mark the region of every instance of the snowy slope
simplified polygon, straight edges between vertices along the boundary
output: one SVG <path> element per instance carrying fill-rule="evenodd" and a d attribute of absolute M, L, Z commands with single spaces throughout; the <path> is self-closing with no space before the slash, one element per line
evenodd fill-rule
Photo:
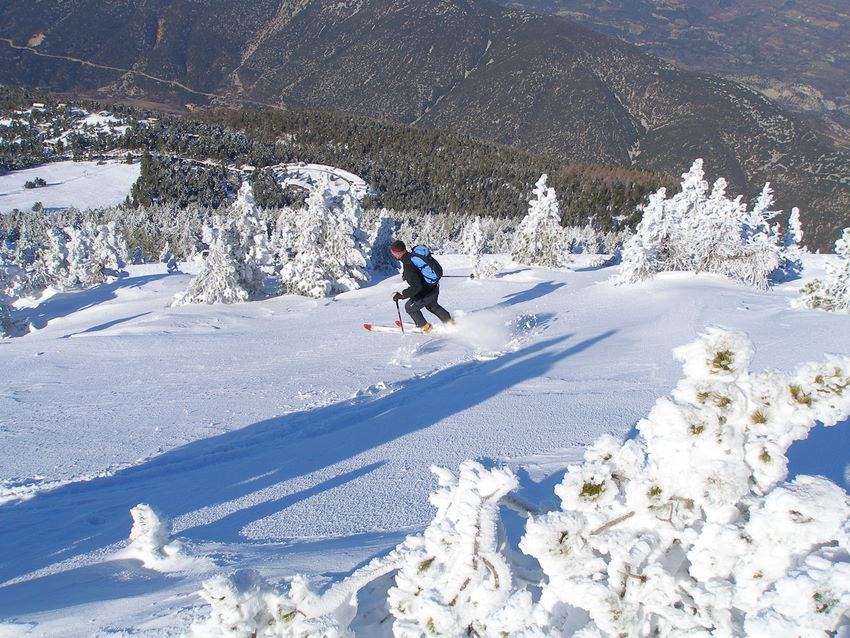
<path fill-rule="evenodd" d="M 203 580 L 216 573 L 253 566 L 272 582 L 299 571 L 332 581 L 426 526 L 434 513 L 426 498 L 435 485 L 430 464 L 454 468 L 467 457 L 517 470 L 523 496 L 533 502 L 554 502 L 552 489 L 565 465 L 603 432 L 623 437 L 682 376 L 670 350 L 715 325 L 747 333 L 757 349 L 753 369 L 791 368 L 829 352 L 850 354 L 846 316 L 788 309 L 799 282 L 761 293 L 715 277 L 672 273 L 630 288 L 606 283 L 614 270 L 577 266 L 570 270 L 550 271 L 510 265 L 494 280 L 445 279 L 441 300 L 460 319 L 457 334 L 431 336 L 372 334 L 359 327 L 364 322 L 392 324 L 397 277 L 325 301 L 291 297 L 223 307 L 168 307 L 174 294 L 186 288 L 190 274 L 166 274 L 160 266 L 133 267 L 128 278 L 86 292 L 57 294 L 27 310 L 38 329 L 26 337 L 0 342 L 0 443 L 0 502 L 0 636 L 178 636 L 208 611 L 197 593 Z M 149 502 L 169 517 L 192 562 L 165 574 L 145 569 L 139 561 L 116 555 L 127 544 L 132 506 Z M 823 473 L 848 489 L 849 429 L 847 422 L 798 445 L 791 472 Z M 466 273 L 465 257 L 444 257 L 448 275 Z M 816 274 L 821 257 L 811 256 L 808 276 Z"/>
<path fill-rule="evenodd" d="M 64 209 L 73 206 L 81 210 L 111 206 L 122 203 L 129 194 L 140 173 L 140 165 L 136 163 L 131 165 L 110 161 L 105 162 L 83 161 L 79 162 L 62 161 L 0 175 L 0 214 L 7 213 L 15 209 L 30 210 L 35 202 L 40 202 L 45 209 Z M 40 178 L 48 182 L 46 186 L 33 189 L 24 188 L 25 183 Z"/>

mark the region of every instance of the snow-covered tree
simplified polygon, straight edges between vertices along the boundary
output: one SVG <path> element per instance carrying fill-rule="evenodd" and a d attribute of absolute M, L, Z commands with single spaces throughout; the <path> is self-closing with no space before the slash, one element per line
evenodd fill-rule
<path fill-rule="evenodd" d="M 464 227 L 461 237 L 462 249 L 464 253 L 468 256 L 470 261 L 471 277 L 478 279 L 482 277 L 482 257 L 484 252 L 485 242 L 485 236 L 482 228 L 480 216 L 475 216 L 473 219 L 468 221 Z"/>
<path fill-rule="evenodd" d="M 117 277 L 126 265 L 131 256 L 129 248 L 122 234 L 117 228 L 116 222 L 111 222 L 97 226 L 92 246 L 93 260 L 103 265 L 108 276 Z"/>
<path fill-rule="evenodd" d="M 295 221 L 292 244 L 293 258 L 282 267 L 280 278 L 284 292 L 311 297 L 324 297 L 355 289 L 368 280 L 368 274 L 366 270 L 368 250 L 366 237 L 359 229 L 360 207 L 350 194 L 344 195 L 342 203 L 328 177 L 322 174 L 306 200 L 306 208 Z"/>
<path fill-rule="evenodd" d="M 159 256 L 159 262 L 166 264 L 167 272 L 170 273 L 177 271 L 178 267 L 178 260 L 168 245 L 166 245 L 163 249 Z"/>
<path fill-rule="evenodd" d="M 389 253 L 389 247 L 396 237 L 396 222 L 389 216 L 384 214 L 377 219 L 369 236 L 370 256 L 368 264 L 368 269 L 373 272 L 384 273 L 395 273 L 399 268 L 399 262 Z"/>
<path fill-rule="evenodd" d="M 0 338 L 15 336 L 27 332 L 24 322 L 14 319 L 13 314 L 13 303 L 20 295 L 20 291 L 26 289 L 26 277 L 23 269 L 15 265 L 0 263 Z"/>
<path fill-rule="evenodd" d="M 570 262 L 568 239 L 560 223 L 560 214 L 556 194 L 553 188 L 547 186 L 547 175 L 543 174 L 535 185 L 532 198 L 529 202 L 528 212 L 517 228 L 510 250 L 512 259 L 519 263 L 547 267 L 562 267 Z"/>
<path fill-rule="evenodd" d="M 668 199 L 664 188 L 650 196 L 643 210 L 643 216 L 634 234 L 622 248 L 620 273 L 612 280 L 616 283 L 632 283 L 646 279 L 660 271 L 679 270 L 719 274 L 759 288 L 766 288 L 781 262 L 780 255 L 782 251 L 778 227 L 768 222 L 776 213 L 770 209 L 774 199 L 768 183 L 750 211 L 739 197 L 730 200 L 726 194 L 726 181 L 720 177 L 710 191 L 704 176 L 702 160 L 698 159 L 682 177 L 681 191 Z"/>
<path fill-rule="evenodd" d="M 261 297 L 267 292 L 267 282 L 275 269 L 275 257 L 269 241 L 266 225 L 258 217 L 250 182 L 243 182 L 231 211 L 238 216 L 234 219 L 226 220 L 220 217 L 214 220 L 215 226 L 205 228 L 203 237 L 209 248 L 200 271 L 190 284 L 186 292 L 174 301 L 178 305 L 197 303 L 238 303 Z"/>
<path fill-rule="evenodd" d="M 800 291 L 800 296 L 795 305 L 808 308 L 840 312 L 850 312 L 850 228 L 844 228 L 841 238 L 835 242 L 835 255 L 826 262 L 824 276 L 813 280 L 804 286 Z"/>
<path fill-rule="evenodd" d="M 782 248 L 780 254 L 780 266 L 776 279 L 783 281 L 799 278 L 803 270 L 803 255 L 805 251 L 802 245 L 803 233 L 798 207 L 794 207 L 791 212 L 786 229 L 783 235 Z"/>

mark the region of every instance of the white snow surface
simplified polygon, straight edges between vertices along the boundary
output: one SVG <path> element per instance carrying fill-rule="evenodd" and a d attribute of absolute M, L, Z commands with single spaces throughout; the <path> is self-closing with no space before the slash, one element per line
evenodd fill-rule
<path fill-rule="evenodd" d="M 10 172 L 0 176 L 0 214 L 8 213 L 15 209 L 30 210 L 35 202 L 40 202 L 45 209 L 65 209 L 73 206 L 81 210 L 118 205 L 124 201 L 140 174 L 140 166 L 138 162 L 131 165 L 114 161 L 99 162 L 91 161 L 62 161 Z M 26 190 L 25 183 L 40 177 L 47 182 L 46 186 Z"/>
<path fill-rule="evenodd" d="M 553 487 L 588 445 L 605 433 L 624 438 L 683 375 L 671 351 L 713 326 L 746 333 L 756 348 L 751 370 L 792 369 L 807 361 L 822 361 L 825 353 L 850 354 L 848 315 L 790 309 L 800 280 L 761 293 L 715 276 L 668 272 L 641 284 L 616 287 L 607 282 L 616 269 L 592 268 L 581 255 L 570 269 L 548 270 L 511 265 L 492 280 L 443 279 L 441 301 L 459 319 L 456 332 L 431 336 L 369 333 L 361 323 L 392 324 L 397 314 L 390 295 L 402 285 L 396 276 L 330 299 L 315 300 L 290 296 L 230 306 L 169 306 L 175 294 L 185 290 L 192 273 L 166 273 L 163 264 L 130 267 L 128 277 L 87 291 L 61 293 L 27 304 L 35 331 L 0 344 L 0 636 L 180 636 L 210 611 L 199 593 L 203 580 L 243 568 L 255 569 L 272 584 L 301 571 L 322 582 L 334 581 L 399 544 L 408 533 L 421 532 L 435 515 L 427 495 L 438 487 L 430 465 L 456 469 L 466 458 L 513 469 L 519 478 L 521 497 L 533 503 L 554 503 Z M 850 423 L 818 429 L 791 449 L 790 473 L 824 474 L 846 489 L 850 486 Z M 149 569 L 128 550 L 133 508 L 144 502 L 166 517 L 186 559 L 177 570 Z M 468 273 L 467 257 L 440 256 L 449 276 Z M 805 279 L 820 274 L 822 256 L 807 256 Z"/>

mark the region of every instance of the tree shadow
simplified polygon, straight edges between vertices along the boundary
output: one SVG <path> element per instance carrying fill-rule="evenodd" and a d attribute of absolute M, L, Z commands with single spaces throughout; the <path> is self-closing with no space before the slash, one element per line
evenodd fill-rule
<path fill-rule="evenodd" d="M 140 503 L 152 503 L 170 519 L 185 515 L 186 522 L 177 534 L 200 540 L 234 539 L 244 526 L 264 516 L 377 469 L 378 464 L 366 465 L 306 489 L 286 482 L 330 467 L 473 407 L 523 381 L 546 374 L 557 362 L 582 352 L 614 334 L 611 330 L 564 348 L 565 336 L 542 341 L 490 361 L 469 361 L 424 377 L 416 377 L 399 383 L 391 393 L 377 397 L 364 395 L 314 410 L 282 415 L 227 433 L 189 443 L 110 476 L 72 483 L 17 504 L 0 507 L 0 546 L 16 549 L 0 557 L 0 583 L 127 539 L 130 528 L 130 509 Z M 260 493 L 275 485 L 274 494 Z M 394 498 L 386 493 L 375 498 Z"/>
<path fill-rule="evenodd" d="M 105 561 L 92 565 L 74 568 L 7 586 L 2 588 L 3 594 L 0 598 L 0 618 L 12 618 L 99 601 L 106 601 L 145 595 L 158 590 L 169 583 L 169 576 L 142 567 L 139 561 L 131 559 Z M 128 571 L 133 574 L 133 578 L 127 578 Z"/>
<path fill-rule="evenodd" d="M 135 315 L 114 320 L 74 333 L 70 333 L 62 336 L 61 339 L 65 339 L 91 333 L 99 332 L 110 328 L 116 325 L 130 321 L 151 314 L 150 312 L 143 312 Z"/>
<path fill-rule="evenodd" d="M 116 298 L 118 289 L 141 287 L 151 282 L 170 276 L 166 274 L 156 274 L 135 277 L 123 278 L 85 290 L 59 293 L 40 303 L 35 307 L 14 312 L 14 318 L 28 321 L 35 329 L 42 329 L 47 326 L 49 322 L 98 305 Z"/>
<path fill-rule="evenodd" d="M 514 293 L 509 294 L 504 297 L 505 301 L 496 304 L 496 307 L 503 307 L 516 305 L 534 300 L 550 294 L 565 286 L 562 282 L 557 283 L 550 281 L 546 282 L 541 282 L 529 289 Z"/>

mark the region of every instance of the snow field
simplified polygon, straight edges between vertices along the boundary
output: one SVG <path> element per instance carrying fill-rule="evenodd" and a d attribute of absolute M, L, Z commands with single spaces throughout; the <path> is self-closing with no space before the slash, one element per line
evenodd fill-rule
<path fill-rule="evenodd" d="M 82 210 L 113 206 L 122 203 L 129 194 L 140 173 L 140 165 L 136 163 L 131 165 L 110 161 L 104 163 L 91 161 L 62 161 L 0 175 L 0 214 L 8 213 L 15 209 L 30 210 L 37 201 L 46 209 L 64 209 L 72 206 Z M 47 182 L 46 186 L 26 190 L 25 183 L 40 177 Z"/>
<path fill-rule="evenodd" d="M 0 557 L 0 627 L 10 635 L 83 636 L 129 633 L 144 636 L 178 636 L 210 612 L 198 593 L 204 580 L 242 568 L 255 568 L 271 583 L 301 571 L 327 583 L 401 543 L 406 533 L 421 532 L 435 517 L 427 496 L 437 488 L 431 464 L 456 470 L 467 458 L 510 468 L 518 477 L 520 495 L 535 503 L 556 500 L 552 487 L 585 447 L 607 432 L 621 440 L 683 376 L 671 351 L 714 325 L 746 333 L 755 345 L 753 372 L 773 367 L 790 370 L 827 352 L 850 353 L 850 336 L 844 316 L 788 308 L 798 283 L 761 293 L 716 277 L 669 273 L 635 286 L 613 287 L 607 281 L 613 269 L 596 269 L 579 262 L 570 269 L 550 270 L 510 266 L 493 280 L 444 279 L 441 302 L 459 317 L 457 333 L 432 337 L 370 334 L 359 326 L 366 322 L 391 324 L 396 317 L 390 294 L 399 287 L 397 277 L 329 299 L 313 300 L 290 296 L 242 305 L 169 307 L 174 295 L 186 289 L 190 276 L 153 265 L 129 268 L 130 277 L 86 291 L 57 294 L 35 306 L 38 330 L 22 338 L 0 342 L 0 364 L 7 373 L 0 382 L 0 439 L 4 448 L 1 480 L 9 501 L 0 507 L 0 545 L 17 549 Z M 147 503 L 168 518 L 186 556 L 205 560 L 166 575 L 118 553 L 128 547 L 133 507 Z M 841 482 L 850 456 L 846 443 L 820 450 L 820 467 L 837 468 L 830 477 Z M 466 257 L 440 256 L 448 274 L 465 274 Z"/>

